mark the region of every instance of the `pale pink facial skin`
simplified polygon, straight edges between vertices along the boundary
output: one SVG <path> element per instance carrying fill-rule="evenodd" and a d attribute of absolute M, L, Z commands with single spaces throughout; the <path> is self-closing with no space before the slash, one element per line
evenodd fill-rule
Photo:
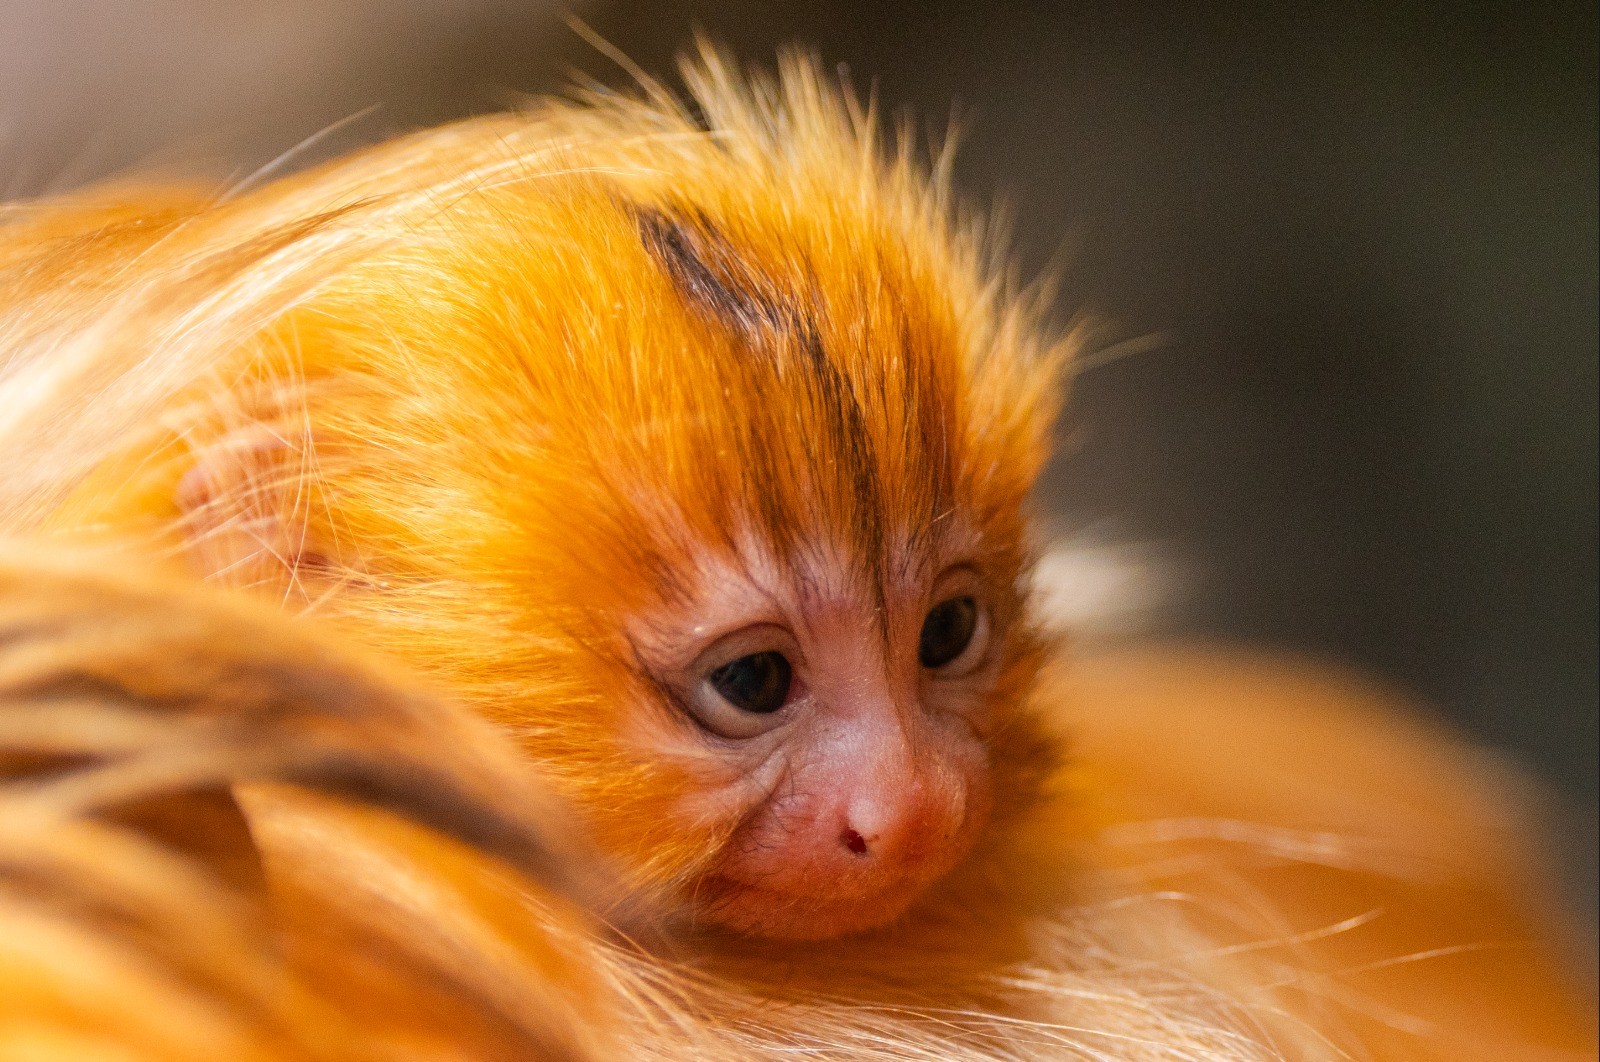
<path fill-rule="evenodd" d="M 821 557 L 807 566 L 803 581 L 756 553 L 752 563 L 709 565 L 691 622 L 676 627 L 661 616 L 633 631 L 640 653 L 673 690 L 683 725 L 657 737 L 660 751 L 690 761 L 705 786 L 672 811 L 686 826 L 713 821 L 738 824 L 711 870 L 693 889 L 698 920 L 741 933 L 780 939 L 820 939 L 871 929 L 893 921 L 968 852 L 991 812 L 990 761 L 983 733 L 1000 640 L 990 606 L 993 594 L 974 569 L 953 558 L 933 558 L 928 571 L 888 589 L 883 618 L 876 598 L 847 566 Z M 771 714 L 742 713 L 717 695 L 704 676 L 718 665 L 752 652 L 780 651 L 793 667 L 789 698 Z M 931 607 L 954 596 L 971 596 L 980 606 L 979 626 L 963 656 L 940 668 L 923 667 L 917 655 L 923 620 Z"/>

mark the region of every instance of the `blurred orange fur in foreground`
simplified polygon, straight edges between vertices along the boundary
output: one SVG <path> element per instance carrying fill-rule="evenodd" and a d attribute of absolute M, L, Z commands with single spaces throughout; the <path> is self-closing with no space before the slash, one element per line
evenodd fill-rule
<path fill-rule="evenodd" d="M 875 119 L 794 60 L 778 81 L 746 82 L 713 55 L 690 69 L 695 105 L 604 97 L 443 128 L 229 198 L 178 189 L 113 190 L 14 208 L 0 225 L 0 525 L 18 540 L 0 584 L 0 1058 L 696 1058 L 1556 1059 L 1593 1055 L 1593 1020 L 1553 960 L 1536 851 L 1474 757 L 1353 678 L 1293 663 L 1179 648 L 1080 658 L 1054 645 L 1031 613 L 1026 493 L 1045 458 L 1066 344 L 1042 334 L 1038 296 L 1015 291 L 990 240 L 955 214 L 942 177 L 878 143 Z"/>

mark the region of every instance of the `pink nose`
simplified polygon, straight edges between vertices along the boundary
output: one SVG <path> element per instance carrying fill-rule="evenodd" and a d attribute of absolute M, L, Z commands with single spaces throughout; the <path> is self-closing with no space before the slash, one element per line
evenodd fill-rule
<path fill-rule="evenodd" d="M 834 813 L 833 842 L 826 832 L 814 836 L 822 846 L 833 845 L 833 850 L 848 861 L 843 870 L 854 875 L 863 873 L 890 878 L 941 852 L 957 837 L 966 811 L 967 785 L 958 772 L 937 769 L 938 765 L 878 764 L 876 770 L 864 772 L 851 780 L 840 779 L 833 790 L 843 798 Z"/>
<path fill-rule="evenodd" d="M 729 849 L 717 875 L 723 885 L 712 916 L 721 924 L 779 938 L 816 939 L 880 926 L 900 916 L 922 894 L 925 887 L 957 863 L 990 810 L 988 766 L 982 750 L 920 734 L 908 735 L 899 726 L 859 727 L 838 730 L 814 759 L 798 766 L 771 804 L 751 817 Z M 781 905 L 770 902 L 773 893 L 783 897 Z"/>

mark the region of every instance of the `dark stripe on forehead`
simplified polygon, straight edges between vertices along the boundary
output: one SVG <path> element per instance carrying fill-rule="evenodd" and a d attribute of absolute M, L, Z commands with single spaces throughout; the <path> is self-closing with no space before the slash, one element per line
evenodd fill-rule
<path fill-rule="evenodd" d="M 766 345 L 774 334 L 788 330 L 794 311 L 787 311 L 773 293 L 770 281 L 764 281 L 736 252 L 730 243 L 703 217 L 688 219 L 651 208 L 635 211 L 641 239 L 647 252 L 696 312 L 740 334 L 745 340 Z"/>
<path fill-rule="evenodd" d="M 852 532 L 864 569 L 870 576 L 881 610 L 885 595 L 885 534 L 883 524 L 883 493 L 865 413 L 851 380 L 827 358 L 818 337 L 810 336 L 806 347 L 823 406 L 833 414 L 830 425 L 836 452 L 843 460 L 849 475 L 857 513 Z"/>
<path fill-rule="evenodd" d="M 796 402 L 805 399 L 824 416 L 828 447 L 808 450 L 810 459 L 840 463 L 853 521 L 848 529 L 856 560 L 883 605 L 886 571 L 883 492 L 866 414 L 850 377 L 828 355 L 814 310 L 793 294 L 785 292 L 742 257 L 732 243 L 702 214 L 647 208 L 634 210 L 643 247 L 695 314 L 735 335 L 751 353 L 762 355 L 784 380 L 806 392 L 793 395 Z M 774 509 L 772 492 L 761 492 L 754 501 L 775 533 L 783 538 L 790 522 L 805 518 L 809 513 L 785 514 Z M 782 465 L 767 450 L 773 440 L 758 437 L 751 440 L 753 461 L 764 468 Z"/>

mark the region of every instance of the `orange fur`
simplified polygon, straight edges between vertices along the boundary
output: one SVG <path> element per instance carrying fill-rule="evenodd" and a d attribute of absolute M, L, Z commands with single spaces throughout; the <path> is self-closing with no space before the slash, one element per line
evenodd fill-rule
<path fill-rule="evenodd" d="M 742 541 L 854 551 L 863 565 L 899 564 L 918 537 L 967 534 L 996 586 L 1014 587 L 1025 563 L 1021 503 L 1044 457 L 1056 379 L 1027 312 L 990 274 L 982 236 L 949 226 L 945 191 L 919 174 L 906 146 L 884 158 L 863 117 L 823 91 L 811 66 L 795 61 L 782 82 L 744 90 L 715 62 L 702 69 L 700 98 L 716 134 L 698 134 L 684 112 L 614 100 L 446 128 L 194 214 L 150 245 L 140 271 L 165 269 L 169 255 L 238 254 L 237 219 L 271 207 L 274 249 L 300 271 L 350 230 L 371 248 L 207 367 L 216 383 L 175 389 L 152 419 L 163 431 L 114 453 L 47 523 L 146 528 L 154 539 L 218 550 L 223 578 L 311 608 L 444 683 L 511 728 L 582 807 L 607 809 L 592 825 L 645 883 L 689 881 L 727 823 L 699 835 L 664 829 L 657 808 L 696 787 L 696 764 L 635 755 L 630 727 L 665 724 L 620 717 L 641 695 L 613 616 L 655 614 L 685 592 L 715 551 L 736 562 Z M 804 319 L 775 331 L 771 358 L 684 305 L 640 243 L 640 214 L 665 211 L 726 238 L 761 295 Z M 72 246 L 73 269 L 128 255 L 125 217 L 106 222 L 94 206 Z M 808 384 L 805 342 L 827 350 L 835 376 Z M 862 511 L 861 479 L 879 483 L 887 519 Z M 201 499 L 183 513 L 180 481 L 199 465 Z M 845 419 L 829 386 L 856 396 L 860 424 Z M 1032 651 L 1017 637 L 1013 670 L 1025 672 Z M 994 762 L 1033 772 L 1020 751 Z M 55 269 L 53 250 L 24 269 Z"/>
<path fill-rule="evenodd" d="M 412 689 L 392 687 L 369 663 L 277 617 L 188 588 L 96 573 L 82 563 L 11 548 L 0 579 L 0 1058 L 71 1058 L 376 1060 L 433 1057 L 588 1059 L 614 1055 L 609 990 L 583 956 L 590 930 L 572 897 L 599 898 L 594 870 L 558 827 L 564 816 L 523 764 L 476 720 Z M 347 848 L 343 865 L 362 865 L 363 908 L 295 888 L 261 863 L 258 825 L 247 825 L 230 792 L 272 792 L 286 785 L 294 800 L 315 802 L 327 820 L 359 822 L 366 849 Z M 403 905 L 421 879 L 449 900 L 457 915 L 429 938 L 405 921 Z M 517 912 L 515 942 L 479 950 L 471 964 L 447 962 L 440 949 L 471 949 L 491 914 L 504 924 Z"/>
<path fill-rule="evenodd" d="M 1042 336 L 1039 294 L 1018 293 L 976 223 L 958 222 L 941 172 L 924 174 L 906 138 L 884 148 L 873 116 L 825 88 L 813 63 L 791 58 L 777 80 L 745 80 L 711 54 L 688 69 L 695 104 L 604 96 L 441 128 L 228 199 L 150 188 L 17 209 L 0 230 L 1 447 L 18 456 L 0 488 L 0 520 L 12 534 L 84 540 L 322 616 L 331 628 L 397 662 L 394 684 L 433 683 L 501 726 L 462 741 L 472 750 L 509 740 L 575 808 L 585 836 L 627 883 L 683 911 L 736 824 L 713 815 L 688 826 L 661 811 L 692 801 L 706 766 L 690 751 L 658 754 L 676 720 L 626 709 L 651 700 L 620 615 L 650 628 L 724 565 L 764 552 L 835 555 L 880 582 L 939 541 L 957 541 L 995 587 L 1006 637 L 985 734 L 997 797 L 993 823 L 967 857 L 900 921 L 868 935 L 802 946 L 741 939 L 668 922 L 666 943 L 638 948 L 571 921 L 530 918 L 512 897 L 527 883 L 474 850 L 300 791 L 234 779 L 282 899 L 283 932 L 337 958 L 348 944 L 313 932 L 325 920 L 348 926 L 371 973 L 371 911 L 383 911 L 407 963 L 469 988 L 467 1004 L 495 1018 L 456 1046 L 476 1058 L 566 1006 L 548 971 L 553 939 L 597 982 L 592 1049 L 636 1057 L 750 1058 L 798 1051 L 839 1058 L 1336 1058 L 1376 1043 L 1383 1057 L 1434 1057 L 1435 1034 L 1368 1023 L 1362 1009 L 1460 1017 L 1465 973 L 1403 990 L 1341 975 L 1346 956 L 1291 946 L 1295 938 L 1391 902 L 1411 912 L 1464 894 L 1408 884 L 1409 863 L 1435 827 L 1459 830 L 1488 861 L 1463 879 L 1491 898 L 1483 915 L 1395 933 L 1392 957 L 1529 931 L 1505 894 L 1511 857 L 1482 809 L 1419 811 L 1405 784 L 1374 806 L 1400 838 L 1372 866 L 1326 866 L 1274 840 L 1305 830 L 1362 833 L 1336 785 L 1299 802 L 1279 771 L 1299 753 L 1270 713 L 1249 720 L 1264 737 L 1211 761 L 1163 737 L 1160 711 L 1123 715 L 1152 664 L 1039 684 L 1047 643 L 1028 615 L 1026 494 L 1044 461 L 1067 344 Z M 1585 1049 L 1556 978 L 1532 960 L 1539 996 L 1477 1011 L 1498 1039 L 1449 1045 L 1445 1058 Z M 1172 902 L 1172 869 L 1137 857 L 1170 841 L 1150 822 L 1235 820 L 1271 827 L 1241 843 L 1190 838 L 1208 875 L 1182 881 L 1197 910 Z M 1423 738 L 1392 760 L 1369 749 L 1374 722 L 1335 699 L 1309 713 L 1345 739 L 1340 770 L 1402 777 L 1437 755 Z M 1234 694 L 1316 705 L 1287 679 L 1262 694 L 1250 669 L 1221 662 L 1213 702 L 1195 698 L 1196 729 L 1227 727 Z M 434 1036 L 459 1012 L 410 982 L 370 977 L 361 1015 L 427 998 L 414 1034 Z M 1262 853 L 1312 864 L 1303 880 L 1262 877 L 1252 861 Z M 509 971 L 513 988 L 497 996 L 484 970 Z M 176 610 L 211 607 L 175 591 Z"/>

